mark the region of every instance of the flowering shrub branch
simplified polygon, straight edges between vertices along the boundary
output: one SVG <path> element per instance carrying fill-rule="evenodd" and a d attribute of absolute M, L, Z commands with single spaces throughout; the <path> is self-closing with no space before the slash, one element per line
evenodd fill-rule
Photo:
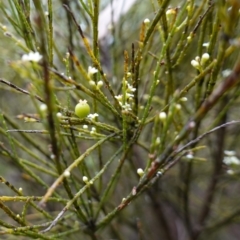
<path fill-rule="evenodd" d="M 238 24 L 240 4 L 235 0 L 216 3 L 212 1 L 185 1 L 178 3 L 168 0 L 147 2 L 141 1 L 135 5 L 116 22 L 111 22 L 105 39 L 99 32 L 99 17 L 104 5 L 98 0 L 86 1 L 49 1 L 1 1 L 0 8 L 3 16 L 0 23 L 3 42 L 1 49 L 4 61 L 0 81 L 0 152 L 1 158 L 0 181 L 3 185 L 0 204 L 3 214 L 0 221 L 0 235 L 15 235 L 36 239 L 74 239 L 78 237 L 93 239 L 111 238 L 118 239 L 138 238 L 171 240 L 183 235 L 185 239 L 213 239 L 224 231 L 228 237 L 232 230 L 226 226 L 237 221 L 240 211 L 232 208 L 235 199 L 240 195 L 231 187 L 237 185 L 240 164 L 238 148 L 239 116 L 238 110 L 240 73 Z M 181 234 L 176 235 L 176 228 Z M 216 203 L 215 198 L 221 199 Z"/>

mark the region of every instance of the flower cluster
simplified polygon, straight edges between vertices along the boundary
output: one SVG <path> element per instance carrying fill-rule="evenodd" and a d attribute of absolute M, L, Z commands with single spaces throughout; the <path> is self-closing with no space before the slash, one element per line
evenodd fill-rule
<path fill-rule="evenodd" d="M 38 62 L 42 59 L 42 55 L 39 54 L 39 52 L 28 52 L 30 53 L 26 54 L 23 55 L 21 60 L 23 61 L 27 61 Z"/>
<path fill-rule="evenodd" d="M 89 83 L 92 87 L 99 89 L 103 86 L 103 81 L 101 80 L 96 83 L 92 80 L 90 80 Z"/>
<path fill-rule="evenodd" d="M 233 151 L 225 150 L 224 153 L 225 155 L 223 161 L 226 165 L 240 165 L 240 160 L 234 155 L 236 154 L 235 151 Z"/>
<path fill-rule="evenodd" d="M 125 91 L 126 101 L 124 105 L 123 102 L 123 95 L 118 95 L 114 97 L 118 100 L 118 101 L 121 106 L 124 110 L 131 111 L 132 109 L 131 104 L 133 100 L 134 94 L 132 93 L 136 91 L 136 87 L 135 89 L 131 84 L 127 83 L 126 92 Z"/>
<path fill-rule="evenodd" d="M 94 114 L 89 114 L 87 117 L 92 120 L 94 120 L 100 115 L 96 113 L 92 113 Z"/>
<path fill-rule="evenodd" d="M 201 58 L 198 56 L 193 60 L 191 61 L 191 65 L 195 68 L 199 70 L 201 70 L 201 67 L 205 65 L 204 64 L 208 61 L 210 57 L 208 53 L 204 53 Z"/>

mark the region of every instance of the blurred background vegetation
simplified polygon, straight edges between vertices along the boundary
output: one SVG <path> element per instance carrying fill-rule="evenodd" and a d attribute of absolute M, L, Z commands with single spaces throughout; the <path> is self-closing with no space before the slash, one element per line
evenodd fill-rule
<path fill-rule="evenodd" d="M 171 155 L 180 148 L 213 128 L 234 120 L 239 120 L 239 83 L 232 88 L 224 87 L 213 108 L 207 108 L 206 113 L 197 118 L 198 111 L 211 96 L 216 98 L 217 87 L 230 80 L 229 76 L 239 79 L 237 68 L 239 59 L 239 1 L 193 1 L 133 1 L 126 7 L 128 1 L 118 1 L 119 6 L 110 1 L 79 1 L 55 0 L 43 1 L 15 0 L 0 2 L 1 12 L 0 20 L 1 26 L 0 42 L 1 56 L 0 108 L 1 112 L 0 129 L 0 175 L 2 184 L 0 190 L 0 233 L 2 239 L 160 239 L 168 240 L 207 239 L 240 239 L 239 179 L 240 175 L 239 124 L 235 123 L 215 131 L 187 148 L 180 155 Z M 136 89 L 133 93 L 139 104 L 131 103 L 132 109 L 119 108 L 108 90 L 107 82 L 116 95 L 126 94 L 125 79 Z M 99 115 L 97 119 L 78 119 L 74 114 L 74 109 L 79 99 L 86 99 L 91 107 L 91 112 Z M 95 83 L 107 79 L 100 91 L 92 86 L 87 76 L 89 65 L 97 68 L 99 72 L 91 77 Z M 38 62 L 22 62 L 22 55 L 37 51 L 44 57 Z M 63 171 L 87 152 L 84 161 L 73 169 L 69 178 Z M 74 18 L 81 28 L 95 57 L 91 56 L 77 27 Z M 195 125 L 178 141 L 181 132 L 192 118 Z M 168 145 L 171 150 L 166 162 L 159 166 L 156 159 L 163 157 Z M 101 171 L 94 184 L 84 182 L 83 176 L 93 179 Z M 56 146 L 59 163 L 55 162 L 54 138 L 57 142 Z M 57 188 L 52 185 L 61 175 L 63 179 Z M 65 214 L 55 222 L 56 226 L 50 225 L 60 212 Z M 106 138 L 104 142 L 91 151 L 91 146 Z M 72 203 L 71 199 L 80 191 L 84 192 Z M 203 63 L 202 55 L 208 53 L 209 58 Z M 45 102 L 48 108 L 46 112 L 40 110 Z M 54 189 L 53 193 L 46 199 L 48 189 Z M 97 17 L 99 33 L 94 27 Z M 166 112 L 166 119 L 158 114 Z M 113 162 L 105 168 L 113 155 Z M 55 127 L 53 132 L 50 115 Z M 154 23 L 160 12 L 162 16 Z M 35 99 L 37 94 L 43 101 Z M 92 133 L 92 127 L 96 127 L 96 132 Z M 68 203 L 69 209 L 62 211 Z M 61 111 L 61 118 L 55 117 Z M 40 232 L 50 227 L 47 232 Z M 148 32 L 149 40 L 145 41 Z M 158 166 L 155 172 L 154 163 Z M 143 177 L 139 169 L 144 171 Z M 153 177 L 149 174 L 154 170 Z M 21 91 L 16 91 L 16 85 Z M 45 83 L 50 79 L 50 84 Z"/>

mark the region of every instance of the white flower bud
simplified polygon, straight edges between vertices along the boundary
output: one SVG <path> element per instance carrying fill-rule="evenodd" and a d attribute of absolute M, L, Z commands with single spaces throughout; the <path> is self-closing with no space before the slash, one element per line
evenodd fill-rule
<path fill-rule="evenodd" d="M 144 24 L 148 25 L 150 22 L 150 21 L 147 17 L 144 21 Z"/>
<path fill-rule="evenodd" d="M 97 86 L 99 88 L 101 88 L 103 85 L 103 81 L 98 81 Z"/>
<path fill-rule="evenodd" d="M 144 172 L 143 169 L 139 168 L 137 169 L 137 173 L 140 177 L 143 176 Z"/>
<path fill-rule="evenodd" d="M 59 112 L 55 115 L 59 118 L 61 118 L 62 117 L 62 113 L 60 112 Z"/>
<path fill-rule="evenodd" d="M 172 15 L 176 14 L 176 11 L 173 9 L 169 9 L 166 11 L 166 15 Z"/>
<path fill-rule="evenodd" d="M 180 101 L 185 102 L 188 100 L 187 97 L 182 97 L 180 100 Z"/>
<path fill-rule="evenodd" d="M 203 64 L 207 62 L 209 60 L 210 56 L 208 53 L 204 53 L 202 56 L 201 60 L 201 64 Z"/>
<path fill-rule="evenodd" d="M 189 154 L 186 155 L 186 158 L 191 159 L 193 159 L 193 155 L 189 153 Z"/>
<path fill-rule="evenodd" d="M 90 80 L 89 83 L 92 87 L 95 87 L 96 85 L 94 81 L 92 80 Z"/>
<path fill-rule="evenodd" d="M 67 177 L 71 176 L 70 175 L 70 172 L 67 170 L 64 171 L 64 176 Z"/>
<path fill-rule="evenodd" d="M 193 61 L 192 59 L 191 64 L 194 68 L 198 69 L 200 65 L 198 61 L 194 60 Z"/>
<path fill-rule="evenodd" d="M 40 110 L 43 112 L 45 112 L 47 109 L 47 105 L 45 104 L 41 104 L 40 106 Z"/>
<path fill-rule="evenodd" d="M 5 32 L 7 29 L 8 28 L 4 25 L 2 25 L 2 28 Z"/>
<path fill-rule="evenodd" d="M 166 113 L 164 112 L 160 112 L 159 115 L 160 120 L 165 121 L 167 117 Z"/>
<path fill-rule="evenodd" d="M 175 104 L 176 110 L 180 110 L 181 109 L 181 105 L 180 104 L 176 104 L 176 106 Z"/>
<path fill-rule="evenodd" d="M 131 72 L 127 72 L 127 77 L 131 77 L 132 76 Z"/>
<path fill-rule="evenodd" d="M 191 42 L 192 38 L 191 34 L 190 36 L 187 37 L 188 42 Z"/>
<path fill-rule="evenodd" d="M 195 59 L 197 62 L 201 62 L 199 61 L 201 60 L 199 56 L 196 56 Z"/>
<path fill-rule="evenodd" d="M 204 42 L 202 46 L 204 47 L 208 47 L 209 46 L 209 42 L 206 42 L 205 44 Z"/>
<path fill-rule="evenodd" d="M 88 177 L 84 176 L 83 176 L 82 180 L 84 181 L 82 182 L 88 183 Z"/>
<path fill-rule="evenodd" d="M 161 140 L 160 137 L 157 137 L 155 142 L 157 145 L 160 144 Z"/>
<path fill-rule="evenodd" d="M 205 53 L 202 55 L 202 59 L 204 59 L 208 60 L 210 57 L 211 56 L 207 53 Z"/>

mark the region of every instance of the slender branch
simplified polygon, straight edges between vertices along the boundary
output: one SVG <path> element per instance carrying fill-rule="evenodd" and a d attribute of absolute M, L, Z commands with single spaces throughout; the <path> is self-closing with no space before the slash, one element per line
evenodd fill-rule
<path fill-rule="evenodd" d="M 0 77 L 0 82 L 5 84 L 18 91 L 27 95 L 31 96 L 32 94 L 29 92 L 17 86 L 12 83 L 1 78 Z M 41 97 L 37 95 L 33 95 L 36 99 L 43 103 L 45 103 L 45 102 Z"/>

